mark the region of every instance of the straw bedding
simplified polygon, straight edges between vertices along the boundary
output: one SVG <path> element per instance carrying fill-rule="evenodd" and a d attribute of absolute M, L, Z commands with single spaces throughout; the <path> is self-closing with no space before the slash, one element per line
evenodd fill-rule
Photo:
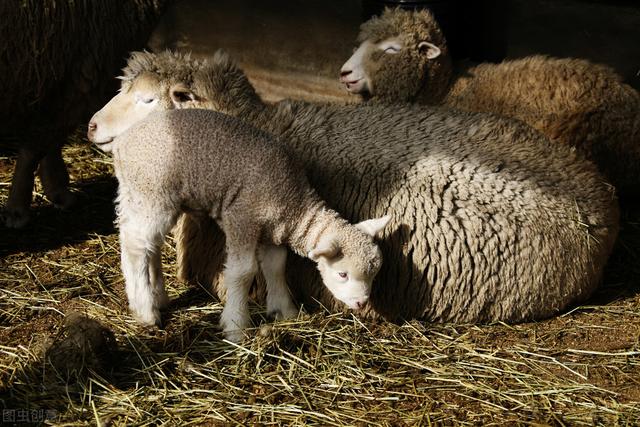
<path fill-rule="evenodd" d="M 168 241 L 163 251 L 168 291 L 173 300 L 164 330 L 142 328 L 127 312 L 119 263 L 119 250 L 113 222 L 113 199 L 116 186 L 109 159 L 78 140 L 64 150 L 74 185 L 83 200 L 74 212 L 55 212 L 38 194 L 34 224 L 25 231 L 0 230 L 0 401 L 5 411 L 44 410 L 49 423 L 71 425 L 244 424 L 345 425 L 427 425 L 439 423 L 454 425 L 633 425 L 640 422 L 640 267 L 637 250 L 640 246 L 639 210 L 627 212 L 621 237 L 600 291 L 588 304 L 545 322 L 515 325 L 438 325 L 416 322 L 401 324 L 362 321 L 349 312 L 301 314 L 297 320 L 266 325 L 264 307 L 251 307 L 255 325 L 251 337 L 238 347 L 224 341 L 215 326 L 222 308 L 205 287 L 190 288 L 176 280 L 174 242 Z M 6 202 L 12 160 L 0 155 L 0 203 Z"/>

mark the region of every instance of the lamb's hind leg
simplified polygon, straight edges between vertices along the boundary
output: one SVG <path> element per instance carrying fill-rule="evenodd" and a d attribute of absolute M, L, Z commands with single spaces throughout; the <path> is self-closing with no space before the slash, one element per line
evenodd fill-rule
<path fill-rule="evenodd" d="M 244 329 L 250 326 L 250 319 L 248 303 L 250 286 L 257 272 L 256 248 L 257 244 L 255 237 L 257 233 L 252 233 L 249 227 L 234 227 L 224 223 L 226 238 L 227 259 L 223 274 L 223 283 L 226 290 L 226 299 L 224 308 L 220 318 L 220 324 L 225 336 L 229 341 L 238 342 L 242 341 Z"/>
<path fill-rule="evenodd" d="M 261 269 L 266 282 L 267 290 L 266 302 L 267 306 L 267 314 L 277 319 L 282 319 L 293 318 L 297 316 L 298 310 L 293 302 L 287 285 L 285 276 L 287 252 L 286 248 L 282 246 L 263 245 L 258 248 Z"/>
<path fill-rule="evenodd" d="M 161 260 L 160 253 L 164 239 L 174 222 L 170 218 L 130 215 L 120 219 L 120 236 L 122 269 L 125 280 L 125 286 L 130 308 L 135 317 L 143 324 L 161 326 L 160 310 L 168 301 L 162 278 Z M 127 209 L 120 209 L 126 213 Z"/>

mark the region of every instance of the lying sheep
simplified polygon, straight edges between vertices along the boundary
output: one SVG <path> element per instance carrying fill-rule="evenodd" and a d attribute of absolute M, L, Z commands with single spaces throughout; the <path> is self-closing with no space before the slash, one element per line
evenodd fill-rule
<path fill-rule="evenodd" d="M 361 314 L 395 320 L 417 318 L 433 321 L 479 322 L 498 321 L 514 322 L 547 317 L 588 297 L 597 285 L 619 228 L 616 198 L 593 165 L 565 146 L 551 145 L 542 135 L 522 123 L 489 115 L 406 106 L 356 105 L 321 105 L 286 100 L 273 105 L 262 103 L 242 71 L 224 54 L 218 53 L 210 61 L 195 61 L 169 52 L 161 54 L 135 53 L 124 71 L 119 99 L 101 111 L 94 124 L 96 128 L 117 126 L 142 106 L 137 100 L 148 100 L 147 111 L 170 108 L 208 108 L 230 114 L 278 137 L 305 166 L 310 182 L 326 202 L 349 220 L 391 214 L 390 228 L 397 230 L 380 242 L 385 261 L 374 284 L 369 305 Z M 189 281 L 214 284 L 215 291 L 221 290 L 219 280 L 224 254 L 223 237 L 213 221 L 186 214 L 180 223 L 176 235 L 181 276 Z M 295 299 L 308 307 L 320 304 L 333 311 L 342 305 L 320 286 L 312 264 L 295 257 L 288 264 L 287 277 Z"/>
<path fill-rule="evenodd" d="M 341 78 L 348 91 L 361 95 L 366 99 L 389 103 L 408 102 L 429 105 L 441 105 L 466 111 L 489 112 L 519 119 L 541 131 L 550 139 L 579 149 L 594 161 L 624 196 L 633 197 L 640 191 L 640 95 L 608 67 L 577 59 L 559 59 L 537 56 L 507 61 L 500 64 L 483 64 L 459 70 L 456 76 L 452 78 L 452 66 L 445 39 L 432 15 L 426 11 L 407 11 L 399 9 L 386 9 L 380 18 L 375 17 L 362 25 L 358 40 L 361 44 L 341 69 Z"/>
<path fill-rule="evenodd" d="M 69 178 L 61 153 L 61 147 L 68 136 L 98 108 L 116 88 L 113 76 L 128 51 L 143 46 L 168 0 L 137 0 L 125 2 L 32 0 L 18 1 L 0 1 L 0 77 L 0 148 L 7 148 L 18 153 L 8 200 L 4 210 L 4 222 L 11 227 L 20 227 L 27 224 L 36 169 L 47 197 L 56 207 L 69 208 L 75 199 L 68 188 Z"/>
<path fill-rule="evenodd" d="M 290 317 L 297 314 L 285 281 L 286 249 L 281 245 L 289 245 L 299 256 L 307 256 L 316 262 L 324 283 L 333 295 L 353 309 L 362 309 L 369 296 L 372 282 L 382 262 L 380 250 L 373 241 L 373 236 L 383 229 L 390 218 L 372 219 L 352 226 L 327 206 L 310 186 L 301 170 L 296 169 L 280 145 L 272 138 L 235 118 L 205 110 L 160 111 L 140 122 L 137 117 L 123 117 L 115 130 L 102 123 L 88 131 L 89 139 L 106 152 L 113 151 L 115 172 L 119 182 L 117 207 L 122 257 L 122 266 L 130 308 L 144 324 L 160 324 L 160 308 L 169 301 L 162 280 L 160 253 L 164 238 L 182 212 L 213 218 L 225 234 L 227 259 L 223 274 L 227 298 L 220 322 L 226 337 L 235 342 L 242 340 L 244 330 L 250 323 L 248 304 L 249 285 L 253 282 L 259 262 L 267 283 L 267 310 L 279 317 Z"/>

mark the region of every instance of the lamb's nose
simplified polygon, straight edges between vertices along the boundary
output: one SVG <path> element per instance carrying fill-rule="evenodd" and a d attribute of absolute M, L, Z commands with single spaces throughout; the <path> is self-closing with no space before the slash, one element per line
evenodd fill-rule
<path fill-rule="evenodd" d="M 357 304 L 356 305 L 358 309 L 362 309 L 364 306 L 366 302 L 364 302 L 359 301 L 355 303 Z"/>
<path fill-rule="evenodd" d="M 88 127 L 88 131 L 90 132 L 94 132 L 97 128 L 97 124 L 94 122 L 89 122 Z"/>
<path fill-rule="evenodd" d="M 340 76 L 343 78 L 347 76 L 352 73 L 352 70 L 341 70 Z"/>

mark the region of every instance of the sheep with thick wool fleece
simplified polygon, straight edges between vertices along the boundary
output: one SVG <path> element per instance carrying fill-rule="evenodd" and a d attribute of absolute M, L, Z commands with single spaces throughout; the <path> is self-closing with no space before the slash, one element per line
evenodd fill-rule
<path fill-rule="evenodd" d="M 122 86 L 123 104 L 137 96 L 158 100 L 152 108 L 207 108 L 233 115 L 277 137 L 305 167 L 311 184 L 329 205 L 351 221 L 390 213 L 392 219 L 381 245 L 385 261 L 375 281 L 369 303 L 363 315 L 393 319 L 419 319 L 457 322 L 522 321 L 547 317 L 587 298 L 598 285 L 618 230 L 618 206 L 610 186 L 597 171 L 594 165 L 567 147 L 550 143 L 544 136 L 520 122 L 484 114 L 448 111 L 437 108 L 367 104 L 351 105 L 328 105 L 294 101 L 265 104 L 257 95 L 244 74 L 226 54 L 220 53 L 205 61 L 167 52 L 159 54 L 134 53 L 124 71 Z M 213 221 L 186 214 L 181 220 L 176 232 L 180 276 L 187 281 L 213 285 L 215 292 L 223 293 L 220 280 L 224 254 L 224 237 Z M 294 256 L 288 261 L 287 276 L 294 299 L 308 307 L 322 305 L 330 310 L 339 310 L 343 305 L 321 286 L 313 264 Z M 118 121 L 118 113 L 104 119 Z M 261 298 L 264 287 L 260 284 L 257 294 Z"/>
<path fill-rule="evenodd" d="M 349 91 L 360 95 L 369 102 L 435 105 L 467 111 L 492 113 L 521 120 L 545 134 L 551 141 L 576 148 L 595 163 L 616 187 L 623 200 L 635 200 L 640 193 L 640 94 L 627 84 L 609 67 L 574 58 L 553 58 L 540 55 L 505 61 L 499 64 L 485 63 L 479 65 L 453 68 L 446 41 L 436 21 L 428 10 L 408 11 L 400 9 L 386 9 L 380 17 L 375 17 L 362 24 L 358 38 L 359 46 L 341 69 L 341 79 Z"/>

